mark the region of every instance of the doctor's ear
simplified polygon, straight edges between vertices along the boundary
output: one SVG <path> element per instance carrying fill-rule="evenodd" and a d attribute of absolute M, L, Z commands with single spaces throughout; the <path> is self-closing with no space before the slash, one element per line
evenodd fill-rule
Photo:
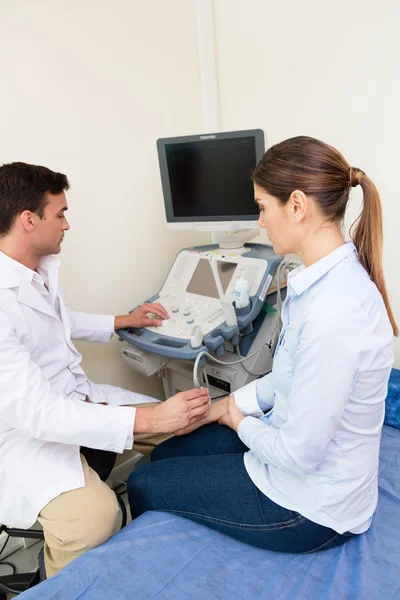
<path fill-rule="evenodd" d="M 20 214 L 18 218 L 19 218 L 21 223 L 25 230 L 29 232 L 35 229 L 36 225 L 37 219 L 39 219 L 38 215 L 28 210 L 26 210 L 21 213 Z"/>
<path fill-rule="evenodd" d="M 307 197 L 302 191 L 298 190 L 294 190 L 291 195 L 288 204 L 290 207 L 292 222 L 297 223 L 301 221 L 306 215 L 308 203 Z"/>

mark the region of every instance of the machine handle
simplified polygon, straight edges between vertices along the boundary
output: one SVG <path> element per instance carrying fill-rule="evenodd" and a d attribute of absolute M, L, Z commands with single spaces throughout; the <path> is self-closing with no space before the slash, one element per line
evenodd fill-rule
<path fill-rule="evenodd" d="M 145 351 L 154 353 L 168 358 L 190 360 L 195 360 L 199 352 L 209 350 L 204 344 L 194 349 L 191 347 L 190 340 L 178 340 L 175 338 L 169 338 L 165 335 L 161 336 L 155 333 L 152 333 L 144 329 L 133 329 L 127 330 L 123 329 L 118 331 L 118 336 L 124 341 Z"/>

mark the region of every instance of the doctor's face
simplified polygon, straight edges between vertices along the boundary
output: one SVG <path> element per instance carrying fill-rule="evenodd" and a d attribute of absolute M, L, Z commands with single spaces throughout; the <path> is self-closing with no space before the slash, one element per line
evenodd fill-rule
<path fill-rule="evenodd" d="M 64 238 L 64 234 L 70 227 L 65 215 L 68 206 L 64 192 L 54 195 L 47 192 L 46 194 L 47 204 L 44 210 L 44 214 L 43 218 L 36 221 L 36 228 L 34 242 L 37 252 L 42 256 L 59 253 L 61 249 L 61 244 Z"/>

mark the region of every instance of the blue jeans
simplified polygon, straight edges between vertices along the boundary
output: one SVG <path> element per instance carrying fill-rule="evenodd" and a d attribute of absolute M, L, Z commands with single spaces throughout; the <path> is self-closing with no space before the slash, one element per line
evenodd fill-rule
<path fill-rule="evenodd" d="M 352 534 L 341 535 L 333 530 L 310 521 L 297 512 L 286 509 L 274 503 L 255 486 L 248 475 L 244 465 L 243 455 L 248 449 L 230 428 L 215 423 L 203 427 L 185 436 L 171 438 L 157 447 L 152 453 L 151 462 L 133 472 L 128 481 L 128 492 L 132 519 L 148 510 L 167 511 L 209 527 L 238 540 L 260 548 L 282 552 L 302 553 L 321 550 L 343 544 Z"/>

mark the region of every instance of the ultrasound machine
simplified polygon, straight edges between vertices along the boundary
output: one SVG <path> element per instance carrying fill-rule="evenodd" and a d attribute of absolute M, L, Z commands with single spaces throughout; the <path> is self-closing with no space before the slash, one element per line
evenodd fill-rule
<path fill-rule="evenodd" d="M 167 225 L 171 229 L 189 229 L 212 232 L 216 243 L 183 249 L 177 255 L 161 289 L 152 297 L 143 301 L 161 303 L 171 317 L 159 327 L 121 330 L 117 333 L 124 344 L 121 352 L 123 360 L 132 368 L 149 376 L 159 371 L 167 397 L 195 386 L 208 385 L 212 399 L 232 392 L 271 370 L 273 354 L 280 328 L 280 281 L 283 277 L 282 260 L 269 245 L 249 242 L 258 236 L 258 208 L 255 202 L 251 174 L 264 151 L 264 134 L 261 129 L 159 139 L 157 145 Z M 235 289 L 239 279 L 248 283 L 249 297 L 247 305 L 238 309 L 235 302 Z"/>

